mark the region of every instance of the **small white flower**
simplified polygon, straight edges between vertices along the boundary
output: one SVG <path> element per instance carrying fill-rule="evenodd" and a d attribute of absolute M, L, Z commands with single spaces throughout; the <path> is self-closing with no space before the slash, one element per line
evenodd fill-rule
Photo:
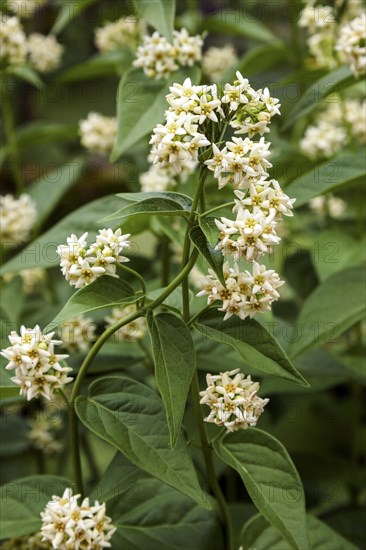
<path fill-rule="evenodd" d="M 41 513 L 42 525 L 41 529 L 42 541 L 49 541 L 55 550 L 67 550 L 74 549 L 93 550 L 112 547 L 110 541 L 116 529 L 112 524 L 110 519 L 106 514 L 106 508 L 105 503 L 101 504 L 97 501 L 91 507 L 88 498 L 85 498 L 79 506 L 78 502 L 80 495 L 73 495 L 72 490 L 69 488 L 64 491 L 62 497 L 55 496 L 47 504 L 44 511 Z"/>
<path fill-rule="evenodd" d="M 60 64 L 61 58 L 64 48 L 56 39 L 53 35 L 45 36 L 38 33 L 33 33 L 29 35 L 27 42 L 27 51 L 31 65 L 37 70 L 41 72 L 48 72 L 56 69 Z"/>
<path fill-rule="evenodd" d="M 345 131 L 342 127 L 321 120 L 316 126 L 310 126 L 306 129 L 304 137 L 301 140 L 299 145 L 302 152 L 311 159 L 314 160 L 320 158 L 329 158 L 332 156 L 342 148 L 347 139 L 347 135 Z"/>
<path fill-rule="evenodd" d="M 11 346 L 1 351 L 1 355 L 9 361 L 5 370 L 15 370 L 15 375 L 11 380 L 20 386 L 20 395 L 26 396 L 27 400 L 41 396 L 47 399 L 51 399 L 53 392 L 72 380 L 67 374 L 73 369 L 63 366 L 59 363 L 68 357 L 68 355 L 54 353 L 54 346 L 62 344 L 62 342 L 57 340 L 52 339 L 54 332 L 44 335 L 38 325 L 32 329 L 27 329 L 23 325 L 19 336 L 14 330 L 9 336 Z"/>
<path fill-rule="evenodd" d="M 146 321 L 144 317 L 140 317 L 129 323 L 123 326 L 114 333 L 114 338 L 118 341 L 133 342 L 142 339 L 146 332 Z M 123 308 L 113 308 L 111 315 L 104 317 L 107 328 L 114 325 L 123 318 L 136 311 L 136 305 L 129 305 Z"/>
<path fill-rule="evenodd" d="M 83 315 L 78 315 L 80 316 L 70 319 L 61 325 L 60 326 L 60 336 L 64 346 L 68 351 L 73 352 L 79 351 L 84 352 L 88 350 L 91 344 L 96 338 L 95 334 L 96 326 L 92 319 Z"/>
<path fill-rule="evenodd" d="M 0 197 L 0 236 L 5 246 L 14 246 L 28 240 L 32 228 L 37 218 L 36 204 L 30 196 L 24 193 L 17 199 L 12 195 L 8 194 Z"/>
<path fill-rule="evenodd" d="M 104 155 L 109 156 L 113 149 L 117 133 L 117 120 L 113 117 L 107 117 L 95 112 L 91 112 L 86 119 L 80 121 L 79 125 L 79 129 L 81 137 L 81 144 L 90 151 Z"/>
<path fill-rule="evenodd" d="M 203 72 L 210 77 L 212 82 L 218 81 L 224 74 L 228 68 L 236 64 L 238 60 L 236 52 L 234 48 L 230 43 L 220 48 L 216 47 L 209 48 L 203 55 L 202 64 Z"/>
<path fill-rule="evenodd" d="M 264 409 L 264 406 L 269 402 L 268 398 L 263 399 L 257 396 L 259 388 L 259 384 L 252 381 L 250 376 L 245 377 L 237 368 L 236 370 L 223 372 L 214 376 L 207 374 L 207 389 L 200 392 L 201 399 L 200 403 L 209 406 L 211 410 L 209 416 L 205 418 L 206 422 L 214 423 L 219 426 L 225 426 L 228 432 L 236 431 L 239 429 L 246 429 L 251 426 L 255 426 Z"/>
<path fill-rule="evenodd" d="M 313 33 L 317 30 L 331 28 L 335 25 L 335 15 L 334 8 L 330 6 L 317 6 L 307 5 L 302 12 L 298 23 L 299 26 L 308 28 L 309 31 Z"/>
<path fill-rule="evenodd" d="M 361 15 L 355 18 L 341 28 L 336 48 L 342 61 L 349 64 L 355 75 L 358 76 L 365 74 L 366 70 L 366 13 L 362 13 Z"/>
<path fill-rule="evenodd" d="M 103 27 L 95 29 L 95 42 L 98 49 L 103 53 L 117 50 L 124 46 L 128 46 L 133 50 L 139 33 L 138 24 L 137 20 L 133 20 L 129 18 L 121 18 L 116 21 L 104 23 Z"/>
<path fill-rule="evenodd" d="M 0 12 L 1 25 L 0 26 L 0 61 L 2 65 L 7 65 L 11 67 L 15 67 L 24 64 L 26 60 L 26 37 L 21 24 L 17 16 L 12 16 L 10 17 Z"/>
<path fill-rule="evenodd" d="M 173 31 L 173 45 L 178 63 L 182 66 L 192 66 L 196 62 L 201 61 L 202 57 L 202 51 L 203 41 L 201 35 L 190 36 L 188 32 L 184 27 L 179 31 Z"/>
<path fill-rule="evenodd" d="M 149 192 L 166 191 L 170 188 L 176 186 L 176 182 L 172 176 L 170 175 L 168 170 L 162 168 L 158 165 L 152 165 L 149 170 L 139 175 L 139 179 L 141 187 L 141 192 Z"/>

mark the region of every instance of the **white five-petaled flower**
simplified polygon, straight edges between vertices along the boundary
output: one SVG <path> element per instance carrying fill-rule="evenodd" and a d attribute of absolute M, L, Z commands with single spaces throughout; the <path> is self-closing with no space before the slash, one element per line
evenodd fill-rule
<path fill-rule="evenodd" d="M 117 50 L 125 46 L 129 46 L 133 50 L 139 34 L 138 22 L 130 17 L 123 17 L 113 22 L 108 22 L 95 30 L 95 43 L 98 49 L 103 53 Z"/>
<path fill-rule="evenodd" d="M 27 40 L 27 51 L 31 65 L 37 70 L 41 72 L 48 72 L 56 69 L 60 64 L 62 53 L 63 55 L 64 48 L 56 39 L 53 35 L 46 36 L 39 33 L 31 33 Z"/>
<path fill-rule="evenodd" d="M 55 354 L 54 347 L 63 343 L 57 340 L 52 339 L 54 332 L 44 335 L 38 325 L 32 329 L 21 326 L 20 336 L 13 330 L 9 336 L 11 346 L 1 351 L 1 355 L 9 361 L 5 370 L 15 370 L 15 376 L 11 378 L 13 382 L 20 386 L 20 395 L 26 396 L 27 400 L 41 396 L 47 399 L 51 399 L 53 392 L 72 380 L 68 375 L 72 369 L 60 363 L 69 356 L 64 354 Z"/>
<path fill-rule="evenodd" d="M 94 153 L 98 153 L 102 155 L 109 156 L 113 149 L 117 133 L 117 121 L 115 117 L 107 117 L 95 112 L 90 112 L 86 119 L 79 121 L 79 130 L 81 137 L 81 143 L 85 148 Z"/>
<path fill-rule="evenodd" d="M 72 490 L 69 488 L 64 491 L 62 497 L 54 496 L 52 500 L 47 503 L 45 510 L 41 513 L 42 525 L 41 529 L 42 541 L 48 541 L 54 550 L 67 550 L 74 549 L 93 550 L 112 547 L 110 541 L 116 529 L 112 524 L 112 520 L 106 514 L 106 507 L 105 503 L 101 504 L 96 500 L 91 506 L 88 498 L 84 498 L 80 506 L 78 502 L 80 495 L 73 495 Z"/>
<path fill-rule="evenodd" d="M 17 16 L 12 16 L 10 17 L 0 12 L 1 25 L 0 26 L 0 60 L 1 64 L 11 67 L 16 67 L 25 63 L 27 50 L 26 41 L 26 36 L 23 30 L 23 28 Z"/>
<path fill-rule="evenodd" d="M 209 406 L 211 410 L 209 414 L 205 419 L 206 422 L 214 423 L 219 426 L 225 426 L 228 432 L 232 432 L 241 429 L 246 429 L 250 426 L 255 426 L 266 405 L 270 399 L 267 398 L 263 399 L 258 397 L 259 383 L 252 381 L 250 376 L 245 377 L 237 368 L 235 370 L 223 372 L 218 375 L 207 374 L 206 378 L 207 382 L 207 389 L 200 392 L 201 399 L 200 403 Z"/>
<path fill-rule="evenodd" d="M 366 71 L 366 12 L 355 18 L 341 28 L 336 48 L 342 61 L 348 63 L 356 76 L 364 75 Z"/>
<path fill-rule="evenodd" d="M 9 194 L 0 197 L 0 234 L 2 242 L 6 246 L 15 246 L 25 241 L 29 238 L 31 230 L 36 220 L 37 215 L 36 205 L 30 195 L 23 193 L 18 199 Z"/>
<path fill-rule="evenodd" d="M 81 288 L 94 281 L 101 275 L 106 274 L 116 277 L 116 268 L 118 263 L 129 262 L 128 258 L 119 253 L 130 246 L 129 238 L 130 234 L 123 235 L 119 227 L 115 232 L 110 228 L 100 230 L 95 242 L 91 244 L 89 249 L 86 241 L 88 233 L 84 233 L 79 239 L 74 234 L 67 238 L 67 244 L 57 246 L 57 252 L 60 257 L 60 264 L 61 270 L 64 276 L 69 283 L 77 288 Z"/>

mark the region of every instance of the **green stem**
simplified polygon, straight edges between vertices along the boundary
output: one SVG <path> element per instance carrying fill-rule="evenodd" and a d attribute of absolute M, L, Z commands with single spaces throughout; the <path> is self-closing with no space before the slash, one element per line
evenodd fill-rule
<path fill-rule="evenodd" d="M 89 368 L 97 354 L 106 341 L 118 330 L 125 325 L 144 315 L 148 309 L 154 309 L 163 303 L 166 298 L 172 293 L 174 289 L 180 285 L 182 281 L 186 278 L 195 264 L 199 252 L 195 249 L 184 268 L 160 295 L 160 296 L 148 305 L 128 315 L 103 332 L 90 349 L 83 362 L 76 378 L 73 388 L 70 400 L 69 413 L 69 420 L 70 440 L 71 456 L 77 492 L 84 494 L 79 443 L 78 422 L 75 407 L 75 402 L 81 391 L 82 385 Z"/>
<path fill-rule="evenodd" d="M 22 176 L 21 175 L 18 151 L 17 144 L 12 107 L 8 97 L 8 90 L 6 84 L 3 89 L 2 98 L 2 108 L 5 132 L 11 165 L 17 194 L 21 194 L 23 190 Z"/>
<path fill-rule="evenodd" d="M 187 326 L 191 327 L 193 323 L 202 315 L 207 311 L 209 310 L 212 304 L 208 304 L 201 309 L 187 322 Z"/>
<path fill-rule="evenodd" d="M 200 215 L 201 218 L 205 217 L 214 212 L 222 209 L 228 207 L 234 206 L 236 202 L 232 201 L 217 206 L 210 209 L 200 214 Z"/>
<path fill-rule="evenodd" d="M 161 282 L 163 288 L 169 284 L 170 270 L 170 242 L 169 238 L 164 235 L 160 236 L 160 241 L 161 253 L 160 251 L 162 269 L 161 270 Z"/>
<path fill-rule="evenodd" d="M 219 485 L 216 475 L 213 462 L 212 453 L 212 449 L 208 439 L 200 404 L 199 387 L 199 382 L 197 372 L 196 370 L 192 380 L 191 390 L 194 406 L 195 414 L 199 431 L 201 443 L 201 448 L 203 453 L 206 469 L 208 483 L 216 499 L 220 509 L 224 530 L 225 550 L 233 550 L 233 536 L 231 516 L 224 496 Z M 222 437 L 222 432 L 220 432 L 218 436 Z"/>
<path fill-rule="evenodd" d="M 140 283 L 143 295 L 141 299 L 141 305 L 143 306 L 145 302 L 147 293 L 146 286 L 144 279 L 139 273 L 131 268 L 130 268 L 123 264 L 119 263 L 117 265 L 125 271 L 138 279 Z"/>

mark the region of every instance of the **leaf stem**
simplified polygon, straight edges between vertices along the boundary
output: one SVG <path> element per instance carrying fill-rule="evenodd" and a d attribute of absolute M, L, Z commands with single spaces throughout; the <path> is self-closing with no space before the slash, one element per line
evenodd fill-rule
<path fill-rule="evenodd" d="M 125 264 L 118 263 L 117 265 L 125 271 L 138 279 L 140 283 L 143 294 L 141 298 L 141 306 L 145 306 L 144 305 L 146 298 L 147 291 L 146 289 L 146 285 L 143 277 L 136 271 L 124 265 Z"/>
<path fill-rule="evenodd" d="M 78 423 L 75 407 L 75 402 L 81 391 L 82 385 L 89 368 L 97 354 L 109 337 L 115 332 L 125 325 L 144 315 L 148 309 L 154 309 L 163 303 L 166 298 L 172 293 L 174 289 L 180 285 L 182 281 L 186 278 L 193 267 L 197 259 L 198 251 L 194 250 L 186 265 L 177 276 L 160 295 L 160 296 L 148 305 L 143 307 L 128 315 L 104 331 L 90 349 L 85 358 L 77 375 L 73 388 L 70 400 L 69 413 L 69 421 L 71 456 L 77 492 L 84 494 L 79 444 Z"/>
<path fill-rule="evenodd" d="M 234 206 L 236 202 L 232 201 L 217 206 L 210 209 L 200 214 L 200 217 L 203 218 L 214 212 L 222 209 L 227 207 Z"/>

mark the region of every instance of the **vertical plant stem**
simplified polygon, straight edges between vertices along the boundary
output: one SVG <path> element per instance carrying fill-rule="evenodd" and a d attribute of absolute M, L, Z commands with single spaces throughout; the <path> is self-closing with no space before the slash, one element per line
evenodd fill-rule
<path fill-rule="evenodd" d="M 16 138 L 14 124 L 14 120 L 12 108 L 9 98 L 9 92 L 12 85 L 11 81 L 7 79 L 3 88 L 2 99 L 2 108 L 5 134 L 10 162 L 17 194 L 19 195 L 23 190 L 23 186 L 18 151 Z"/>
<path fill-rule="evenodd" d="M 221 512 L 223 525 L 224 529 L 225 545 L 226 550 L 232 550 L 232 527 L 230 515 L 226 502 L 217 480 L 212 457 L 212 450 L 209 443 L 200 404 L 198 375 L 196 370 L 192 379 L 191 390 L 195 414 L 199 431 L 201 443 L 201 447 L 205 463 L 208 482 L 213 494 L 217 501 Z M 192 204 L 192 207 L 187 226 L 182 258 L 182 267 L 183 269 L 189 256 L 190 245 L 189 232 L 196 218 L 196 210 L 203 194 L 204 190 L 204 185 L 207 175 L 207 169 L 202 165 L 199 179 L 198 188 Z M 187 324 L 190 320 L 189 299 L 188 273 L 182 282 L 183 319 Z"/>
<path fill-rule="evenodd" d="M 169 284 L 170 272 L 170 242 L 168 238 L 164 234 L 160 238 L 160 246 L 161 250 L 160 254 L 161 260 L 161 284 L 163 288 Z"/>

